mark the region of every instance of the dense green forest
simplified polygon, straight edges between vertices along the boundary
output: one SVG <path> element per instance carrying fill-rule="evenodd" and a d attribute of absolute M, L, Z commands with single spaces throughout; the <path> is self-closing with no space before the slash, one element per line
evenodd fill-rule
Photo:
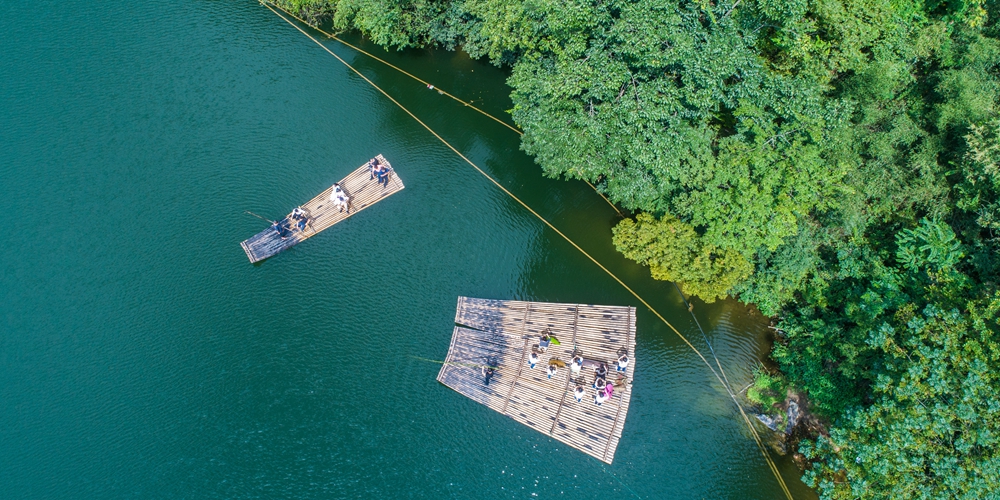
<path fill-rule="evenodd" d="M 595 182 L 612 201 L 638 214 L 616 225 L 613 242 L 627 257 L 649 266 L 655 278 L 679 282 L 686 291 L 707 301 L 728 295 L 755 304 L 766 314 L 780 318 L 773 356 L 781 370 L 780 383 L 808 396 L 813 411 L 829 422 L 829 431 L 801 444 L 811 464 L 805 478 L 826 498 L 996 498 L 1000 489 L 1000 289 L 1000 113 L 1000 7 L 981 0 L 449 0 L 283 0 L 284 5 L 316 19 L 329 19 L 338 29 L 357 29 L 386 47 L 436 46 L 458 48 L 512 69 L 513 120 L 524 130 L 522 149 L 535 157 L 545 174 Z"/>

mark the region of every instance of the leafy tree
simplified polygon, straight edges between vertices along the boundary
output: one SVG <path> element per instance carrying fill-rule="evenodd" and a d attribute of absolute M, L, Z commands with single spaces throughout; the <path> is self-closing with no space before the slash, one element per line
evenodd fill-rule
<path fill-rule="evenodd" d="M 994 368 L 1000 360 L 1000 338 L 996 316 L 1000 313 L 1000 294 L 990 300 L 974 304 L 968 314 L 929 305 L 919 314 L 906 315 L 871 332 L 866 343 L 877 350 L 886 363 L 878 371 L 872 391 L 873 404 L 850 408 L 830 431 L 830 435 L 802 448 L 806 455 L 816 460 L 814 469 L 805 476 L 830 499 L 889 498 L 893 499 L 990 498 L 1000 490 L 1000 400 L 997 393 L 1000 377 Z"/>
<path fill-rule="evenodd" d="M 634 222 L 628 218 L 615 228 L 614 243 L 628 258 L 650 266 L 652 276 L 657 279 L 680 282 L 688 293 L 697 295 L 710 302 L 725 295 L 734 284 L 746 278 L 751 270 L 750 264 L 738 252 L 722 250 L 709 244 L 704 243 L 691 226 L 667 215 L 658 220 L 646 213 L 639 215 Z"/>

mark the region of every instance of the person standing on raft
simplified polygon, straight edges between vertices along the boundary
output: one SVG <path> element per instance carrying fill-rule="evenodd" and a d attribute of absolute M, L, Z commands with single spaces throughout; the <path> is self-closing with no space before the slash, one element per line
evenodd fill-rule
<path fill-rule="evenodd" d="M 490 366 L 481 366 L 481 372 L 484 378 L 484 385 L 488 386 L 495 373 L 494 367 Z"/>

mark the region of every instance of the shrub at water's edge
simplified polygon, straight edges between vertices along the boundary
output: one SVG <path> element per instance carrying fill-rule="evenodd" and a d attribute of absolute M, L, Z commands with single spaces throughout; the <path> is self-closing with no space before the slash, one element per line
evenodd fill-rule
<path fill-rule="evenodd" d="M 512 117 L 525 132 L 522 145 L 546 175 L 588 179 L 617 204 L 639 214 L 614 228 L 613 243 L 627 257 L 649 266 L 654 278 L 680 282 L 686 291 L 710 301 L 728 294 L 779 318 L 773 356 L 783 375 L 760 372 L 749 396 L 763 406 L 782 395 L 782 383 L 809 397 L 811 413 L 829 423 L 829 432 L 802 443 L 811 465 L 805 476 L 824 498 L 984 498 L 1000 488 L 998 369 L 1000 245 L 1000 120 L 996 109 L 1000 95 L 1000 9 L 995 1 L 767 0 L 706 2 L 673 0 L 540 2 L 527 0 L 283 0 L 283 4 L 313 19 L 329 19 L 337 29 L 358 29 L 382 45 L 456 47 L 511 67 Z"/>

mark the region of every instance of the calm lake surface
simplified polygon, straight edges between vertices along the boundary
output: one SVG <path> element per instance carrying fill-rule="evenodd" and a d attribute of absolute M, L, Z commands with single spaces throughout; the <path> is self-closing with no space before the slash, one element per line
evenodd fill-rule
<path fill-rule="evenodd" d="M 693 352 L 619 285 L 327 53 L 254 1 L 4 2 L 0 17 L 0 210 L 7 225 L 0 256 L 0 483 L 5 498 L 609 498 L 773 499 L 782 493 L 728 397 Z M 637 370 L 631 407 L 613 466 L 607 466 L 473 402 L 435 382 L 439 365 L 417 358 L 442 359 L 448 350 L 457 295 L 638 306 Z M 706 353 L 708 348 L 671 284 L 657 281 L 612 249 L 609 232 L 618 215 L 584 183 L 544 179 L 512 131 L 332 41 L 327 43 L 625 280 Z M 380 152 L 393 162 L 407 189 L 262 265 L 251 265 L 238 244 L 266 225 L 243 210 L 278 218 Z M 389 60 L 501 117 L 510 106 L 504 71 L 450 51 L 388 53 Z M 734 384 L 742 389 L 763 347 L 767 320 L 738 302 L 694 306 Z M 777 461 L 796 498 L 812 497 L 789 459 Z"/>

